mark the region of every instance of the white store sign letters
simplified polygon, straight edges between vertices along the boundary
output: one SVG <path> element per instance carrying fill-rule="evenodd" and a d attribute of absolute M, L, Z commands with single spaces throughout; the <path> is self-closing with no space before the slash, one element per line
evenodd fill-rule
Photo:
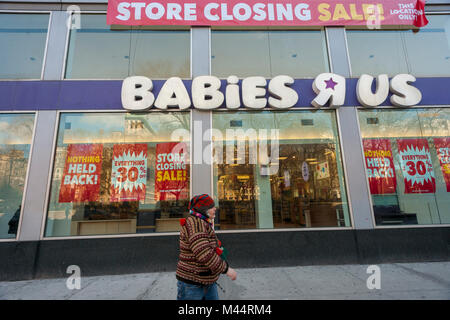
<path fill-rule="evenodd" d="M 228 76 L 224 95 L 220 90 L 221 86 L 221 80 L 214 76 L 199 76 L 192 80 L 191 96 L 180 78 L 176 77 L 169 78 L 163 85 L 157 97 L 153 93 L 153 83 L 151 79 L 141 76 L 134 76 L 126 78 L 123 82 L 121 95 L 123 108 L 130 111 L 143 111 L 153 107 L 163 110 L 173 107 L 184 109 L 192 107 L 202 110 L 210 110 L 218 108 L 223 105 L 228 109 L 237 109 L 241 107 L 252 109 L 262 109 L 268 106 L 278 109 L 287 109 L 296 105 L 301 93 L 291 88 L 295 81 L 292 77 L 285 75 L 280 75 L 269 80 L 259 76 L 248 77 L 243 79 L 240 86 L 238 76 Z M 400 74 L 393 77 L 390 81 L 387 75 L 380 75 L 375 79 L 371 75 L 363 74 L 358 81 L 356 90 L 358 102 L 365 107 L 376 107 L 380 105 L 387 99 L 390 92 L 392 93 L 390 100 L 392 105 L 402 107 L 410 107 L 418 104 L 422 98 L 421 92 L 410 84 L 416 81 L 415 77 L 409 74 Z M 314 79 L 312 88 L 317 96 L 310 102 L 312 106 L 319 108 L 327 106 L 332 107 L 338 107 L 344 105 L 346 92 L 346 78 L 333 73 L 322 73 Z M 376 80 L 376 91 L 372 91 L 372 82 Z M 270 95 L 266 99 L 267 91 Z"/>

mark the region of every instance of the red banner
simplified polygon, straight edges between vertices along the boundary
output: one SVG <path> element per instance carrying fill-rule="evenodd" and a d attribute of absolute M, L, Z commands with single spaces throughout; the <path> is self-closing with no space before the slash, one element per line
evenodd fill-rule
<path fill-rule="evenodd" d="M 70 202 L 97 201 L 99 197 L 100 185 L 100 176 L 102 165 L 102 159 L 103 145 L 99 144 L 71 144 L 68 145 L 67 154 L 62 180 L 59 197 L 59 202 L 62 203 Z"/>
<path fill-rule="evenodd" d="M 450 192 L 450 138 L 435 138 L 434 141 L 435 146 L 440 164 L 443 176 L 446 184 L 447 192 Z"/>
<path fill-rule="evenodd" d="M 146 192 L 147 170 L 147 144 L 121 144 L 117 145 L 114 145 L 113 152 L 111 182 L 111 202 L 128 201 L 144 201 Z"/>
<path fill-rule="evenodd" d="M 214 1 L 206 0 L 173 0 L 163 1 L 145 0 L 141 1 L 125 0 L 108 0 L 107 25 L 176 25 L 209 26 L 332 26 L 355 25 L 367 25 L 370 29 L 382 25 L 411 25 L 423 26 L 426 22 L 423 8 L 424 0 L 386 0 L 370 1 L 334 0 L 317 1 L 307 0 L 263 0 L 259 1 L 241 0 Z"/>
<path fill-rule="evenodd" d="M 186 164 L 187 160 L 187 145 L 184 143 L 171 142 L 169 143 L 165 143 L 157 144 L 156 149 L 155 185 L 155 201 L 162 201 L 172 199 L 178 200 L 181 199 L 188 199 L 189 195 L 188 172 Z"/>
<path fill-rule="evenodd" d="M 364 139 L 363 143 L 367 174 L 369 182 L 371 194 L 387 194 L 396 193 L 396 177 L 390 142 L 388 139 Z"/>
<path fill-rule="evenodd" d="M 401 167 L 404 176 L 405 188 L 405 194 L 414 193 L 434 193 L 436 189 L 435 182 L 435 177 L 432 165 L 431 157 L 427 140 L 425 139 L 400 139 L 398 142 L 398 149 Z"/>

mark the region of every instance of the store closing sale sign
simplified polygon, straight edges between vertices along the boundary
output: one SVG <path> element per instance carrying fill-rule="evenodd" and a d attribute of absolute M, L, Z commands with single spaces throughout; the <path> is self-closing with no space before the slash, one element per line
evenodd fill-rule
<path fill-rule="evenodd" d="M 420 28 L 428 22 L 424 13 L 425 0 L 387 0 L 367 1 L 335 0 L 318 1 L 306 0 L 261 0 L 257 1 L 241 0 L 214 1 L 206 0 L 170 0 L 164 1 L 146 0 L 142 1 L 124 0 L 108 0 L 107 24 L 112 25 L 189 25 L 212 26 L 323 26 L 348 25 L 414 25 Z"/>
<path fill-rule="evenodd" d="M 437 153 L 441 168 L 445 183 L 446 183 L 446 188 L 447 192 L 450 192 L 450 138 L 434 138 L 434 142 Z"/>
<path fill-rule="evenodd" d="M 186 164 L 187 160 L 187 145 L 184 143 L 171 142 L 157 144 L 156 149 L 155 187 L 155 201 L 161 201 L 168 200 L 173 198 L 177 200 L 184 199 L 188 199 L 189 195 L 189 190 L 187 180 L 187 168 Z"/>
<path fill-rule="evenodd" d="M 113 152 L 111 179 L 111 202 L 130 201 L 144 201 L 146 192 L 147 170 L 147 144 L 121 144 L 117 145 L 114 145 Z"/>
<path fill-rule="evenodd" d="M 396 180 L 395 169 L 392 155 L 391 144 L 388 139 L 364 139 L 363 143 L 367 174 L 369 181 L 371 194 L 391 194 L 396 192 Z"/>
<path fill-rule="evenodd" d="M 100 185 L 100 176 L 102 165 L 102 159 L 103 145 L 99 144 L 69 144 L 67 150 L 67 155 L 62 180 L 59 197 L 59 203 L 93 201 L 97 201 L 99 197 Z"/>
<path fill-rule="evenodd" d="M 398 149 L 401 167 L 403 173 L 405 186 L 405 194 L 418 193 L 434 193 L 436 189 L 435 175 L 433 169 L 428 143 L 426 139 L 397 139 Z"/>

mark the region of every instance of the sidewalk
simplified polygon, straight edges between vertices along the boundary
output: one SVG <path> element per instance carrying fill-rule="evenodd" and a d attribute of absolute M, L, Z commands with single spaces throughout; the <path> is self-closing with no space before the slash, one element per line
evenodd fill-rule
<path fill-rule="evenodd" d="M 362 299 L 366 300 L 379 299 L 429 299 L 450 300 L 450 262 L 435 262 L 431 263 L 413 263 L 379 264 L 381 278 L 381 289 L 368 290 L 366 282 L 371 275 L 367 273 L 367 265 L 350 265 L 294 267 L 247 269 L 237 269 L 238 279 L 234 282 L 222 275 L 219 281 L 219 294 L 222 299 L 280 300 L 287 299 L 291 300 L 310 299 Z M 36 299 L 51 300 L 65 300 L 130 299 L 135 300 L 176 299 L 176 281 L 174 272 L 89 277 L 81 277 L 81 290 L 69 290 L 66 286 L 66 279 L 56 279 L 10 282 L 0 282 L 0 300 Z"/>

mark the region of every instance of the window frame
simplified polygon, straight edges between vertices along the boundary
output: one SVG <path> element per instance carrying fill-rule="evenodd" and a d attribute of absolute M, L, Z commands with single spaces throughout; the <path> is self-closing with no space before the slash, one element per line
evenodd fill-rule
<path fill-rule="evenodd" d="M 61 114 L 94 113 L 98 114 L 105 113 L 115 113 L 124 114 L 131 113 L 124 110 L 57 110 L 56 123 L 52 146 L 52 150 L 50 167 L 50 171 L 48 177 L 46 192 L 44 210 L 45 213 L 42 219 L 40 233 L 40 240 L 43 241 L 62 240 L 81 239 L 121 238 L 140 237 L 148 237 L 163 236 L 178 235 L 179 231 L 171 232 L 148 233 L 114 234 L 81 236 L 64 236 L 46 237 L 45 232 L 51 198 L 51 183 L 53 178 L 57 147 L 57 143 L 59 130 L 59 126 L 61 118 Z M 190 163 L 189 200 L 192 196 L 192 160 L 193 130 L 192 109 L 187 110 L 180 110 L 176 109 L 165 111 L 152 108 L 145 113 L 152 113 L 154 112 L 158 113 L 179 112 L 189 114 L 190 130 L 190 142 L 189 146 L 190 154 Z"/>
<path fill-rule="evenodd" d="M 339 144 L 339 150 L 341 158 L 341 163 L 343 174 L 343 181 L 347 199 L 347 204 L 349 213 L 349 217 L 350 226 L 338 227 L 315 227 L 291 228 L 255 229 L 244 229 L 246 228 L 239 229 L 219 230 L 215 230 L 216 234 L 227 233 L 238 233 L 261 232 L 292 232 L 325 231 L 354 230 L 356 230 L 354 221 L 353 211 L 348 182 L 348 174 L 345 161 L 343 145 L 341 139 L 342 134 L 341 131 L 339 117 L 339 107 L 334 107 L 330 108 L 322 109 L 324 111 L 334 111 L 337 131 L 337 137 Z M 294 107 L 284 111 L 276 108 L 266 107 L 260 111 L 278 112 L 301 111 L 306 111 L 313 112 L 318 110 L 313 107 Z M 250 110 L 243 108 L 241 110 L 217 109 L 213 110 L 218 113 L 223 112 L 252 112 L 256 112 L 259 110 Z M 212 186 L 211 194 L 214 195 L 214 190 L 216 187 L 214 184 L 214 163 L 211 163 L 211 188 Z M 213 129 L 212 115 L 211 112 L 211 128 Z M 211 146 L 211 156 L 212 154 L 212 143 Z"/>
<path fill-rule="evenodd" d="M 65 44 L 64 55 L 61 78 L 62 81 L 94 81 L 123 80 L 123 78 L 66 78 L 66 69 L 67 67 L 71 29 L 66 27 L 66 35 Z M 192 59 L 193 55 L 192 48 L 192 28 L 189 26 L 186 27 L 182 26 L 175 26 L 174 28 L 166 27 L 168 26 L 162 27 L 155 26 L 150 30 L 161 31 L 189 31 L 189 65 L 190 71 L 188 79 L 179 77 L 183 80 L 188 80 L 192 79 L 193 74 L 192 65 Z M 106 17 L 107 12 L 106 10 L 90 11 L 82 10 L 76 13 L 82 15 L 105 15 Z M 152 76 L 151 80 L 166 80 L 169 78 L 153 78 Z M 70 12 L 70 18 L 74 13 L 75 12 Z"/>
<path fill-rule="evenodd" d="M 348 36 L 347 31 L 350 30 L 360 31 L 364 31 L 371 32 L 366 28 L 361 27 L 363 26 L 344 26 L 345 34 L 345 42 L 346 50 L 350 72 L 350 77 L 355 79 L 361 77 L 353 74 L 353 70 L 352 68 L 350 51 L 348 43 Z M 381 26 L 380 31 L 394 31 L 409 30 L 418 29 L 412 26 L 388 26 L 384 28 Z M 426 11 L 426 16 L 441 15 L 448 15 L 450 19 L 450 11 Z M 406 51 L 404 51 L 406 58 L 405 62 L 409 70 L 410 64 L 408 60 L 408 56 Z M 443 76 L 426 76 L 429 77 L 434 77 L 438 78 Z M 376 74 L 372 76 L 377 76 Z M 408 73 L 410 72 L 408 69 Z M 422 77 L 417 77 L 420 78 Z"/>
<path fill-rule="evenodd" d="M 24 189 L 22 194 L 21 207 L 18 226 L 17 230 L 16 237 L 12 238 L 0 238 L 0 242 L 15 242 L 19 240 L 21 233 L 25 201 L 27 195 L 28 183 L 30 171 L 34 148 L 34 142 L 36 133 L 36 129 L 38 113 L 37 111 L 32 111 L 22 110 L 20 111 L 0 111 L 0 117 L 4 114 L 26 114 L 33 115 L 34 117 L 32 136 L 30 143 L 29 157 L 27 166 L 24 185 Z"/>
<path fill-rule="evenodd" d="M 233 27 L 227 26 L 214 26 L 209 28 L 209 74 L 215 76 L 213 73 L 212 52 L 212 37 L 214 31 L 225 31 L 237 32 L 242 31 L 246 32 L 259 31 L 265 31 L 269 32 L 274 31 L 283 32 L 296 31 L 294 32 L 309 31 L 320 31 L 323 36 L 323 42 L 324 46 L 323 50 L 326 55 L 324 58 L 325 61 L 326 59 L 328 71 L 323 71 L 323 73 L 332 73 L 333 71 L 332 61 L 331 59 L 329 41 L 326 26 L 301 26 L 297 27 L 293 26 L 277 26 L 265 27 L 261 26 L 247 27 L 247 28 L 240 26 Z M 317 75 L 309 77 L 301 77 L 288 75 L 295 79 L 314 79 Z M 226 80 L 228 76 L 223 77 L 221 76 L 216 76 L 221 80 Z M 238 76 L 239 79 L 241 80 L 249 76 Z M 274 78 L 271 76 L 264 78 L 268 79 Z"/>
<path fill-rule="evenodd" d="M 53 15 L 52 11 L 48 10 L 33 11 L 29 10 L 0 10 L 0 14 L 27 14 L 44 14 L 48 13 L 49 15 L 47 30 L 46 40 L 44 49 L 43 62 L 42 62 L 40 78 L 24 78 L 26 79 L 19 78 L 15 79 L 11 78 L 0 78 L 0 81 L 37 81 L 44 80 L 44 72 L 46 67 L 47 59 L 47 54 L 49 42 L 51 27 Z"/>
<path fill-rule="evenodd" d="M 403 228 L 401 229 L 410 228 L 423 228 L 450 227 L 450 223 L 448 224 L 427 224 L 419 225 L 421 224 L 413 225 L 377 225 L 375 219 L 375 215 L 373 207 L 373 201 L 369 186 L 369 179 L 367 173 L 366 161 L 364 161 L 365 175 L 366 183 L 368 191 L 369 196 L 369 200 L 371 211 L 371 215 L 374 229 L 396 229 Z M 380 106 L 375 109 L 377 110 L 404 110 L 425 109 L 448 108 L 450 111 L 450 105 L 428 105 L 426 106 L 414 106 L 406 108 L 397 107 L 393 106 Z M 361 134 L 361 130 L 359 114 L 360 110 L 374 110 L 374 108 L 364 107 L 360 106 L 356 106 L 358 114 L 357 120 L 360 134 Z M 362 146 L 363 141 L 362 134 L 360 138 Z M 363 148 L 361 148 L 363 152 L 362 156 L 365 160 L 364 152 Z"/>

